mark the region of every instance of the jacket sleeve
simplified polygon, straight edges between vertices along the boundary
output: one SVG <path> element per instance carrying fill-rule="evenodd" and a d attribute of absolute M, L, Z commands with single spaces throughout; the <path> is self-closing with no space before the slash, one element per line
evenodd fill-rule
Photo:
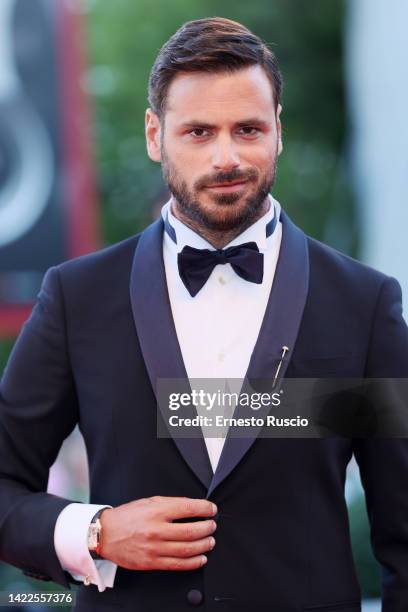
<path fill-rule="evenodd" d="M 16 342 L 0 382 L 0 559 L 24 570 L 27 574 L 40 579 L 51 580 L 69 587 L 68 578 L 58 560 L 54 547 L 54 528 L 58 515 L 70 501 L 47 493 L 49 470 L 56 458 L 62 443 L 78 422 L 78 406 L 72 373 L 70 369 L 63 301 L 58 268 L 51 268 L 45 275 L 37 301 Z"/>
<path fill-rule="evenodd" d="M 371 536 L 374 553 L 382 568 L 382 612 L 402 612 L 408 609 L 408 438 L 378 438 L 376 439 L 354 439 L 354 453 L 359 466 L 366 497 L 366 503 L 371 529 Z M 372 330 L 366 368 L 366 377 L 372 379 L 384 379 L 377 388 L 383 389 L 386 394 L 393 388 L 400 395 L 401 385 L 405 385 L 408 378 L 408 328 L 402 316 L 401 289 L 396 279 L 388 278 L 383 282 L 378 298 L 372 325 Z M 391 391 L 386 397 L 393 397 Z"/>

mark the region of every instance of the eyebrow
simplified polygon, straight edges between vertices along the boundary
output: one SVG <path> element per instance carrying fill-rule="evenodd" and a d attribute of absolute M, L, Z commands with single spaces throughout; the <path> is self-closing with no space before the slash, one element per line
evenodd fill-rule
<path fill-rule="evenodd" d="M 257 118 L 254 117 L 239 121 L 234 124 L 237 127 L 251 126 L 258 127 L 265 127 L 271 125 L 271 122 Z M 218 126 L 195 119 L 182 123 L 180 127 L 183 129 L 193 128 L 208 129 L 214 129 Z"/>

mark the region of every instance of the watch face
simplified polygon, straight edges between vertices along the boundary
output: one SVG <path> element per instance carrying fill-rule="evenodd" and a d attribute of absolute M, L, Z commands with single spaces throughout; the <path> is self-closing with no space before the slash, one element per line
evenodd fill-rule
<path fill-rule="evenodd" d="M 97 547 L 99 539 L 99 527 L 97 523 L 91 523 L 88 530 L 88 549 L 91 550 L 95 550 Z"/>

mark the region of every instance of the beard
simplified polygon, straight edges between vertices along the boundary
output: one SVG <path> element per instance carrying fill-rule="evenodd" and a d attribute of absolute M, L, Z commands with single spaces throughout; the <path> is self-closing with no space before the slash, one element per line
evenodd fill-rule
<path fill-rule="evenodd" d="M 235 169 L 228 172 L 220 172 L 203 176 L 194 183 L 191 189 L 170 160 L 163 144 L 161 151 L 163 178 L 176 201 L 180 212 L 195 225 L 198 225 L 212 231 L 228 231 L 248 227 L 261 216 L 260 212 L 264 202 L 275 183 L 278 152 L 277 148 L 269 172 L 262 176 L 256 168 L 250 168 L 245 170 Z M 207 199 L 211 201 L 209 205 L 199 196 L 208 185 L 221 184 L 238 180 L 248 181 L 249 186 L 254 185 L 252 193 L 245 197 L 239 193 L 220 193 L 206 194 Z"/>

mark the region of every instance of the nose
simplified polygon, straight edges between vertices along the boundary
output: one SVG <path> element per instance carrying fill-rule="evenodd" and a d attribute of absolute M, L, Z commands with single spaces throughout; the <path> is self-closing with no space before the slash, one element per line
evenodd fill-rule
<path fill-rule="evenodd" d="M 239 156 L 234 143 L 230 137 L 220 137 L 217 141 L 213 156 L 213 165 L 214 169 L 226 172 L 238 167 L 240 164 Z"/>

